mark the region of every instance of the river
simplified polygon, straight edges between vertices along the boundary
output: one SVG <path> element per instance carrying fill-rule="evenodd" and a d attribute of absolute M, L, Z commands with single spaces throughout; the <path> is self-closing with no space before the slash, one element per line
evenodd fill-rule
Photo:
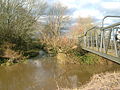
<path fill-rule="evenodd" d="M 114 64 L 109 65 L 105 64 L 101 65 L 95 64 L 97 65 L 88 65 L 70 64 L 66 65 L 58 64 L 57 61 L 55 57 L 49 57 L 41 58 L 37 57 L 33 59 L 32 59 L 27 63 L 18 64 L 11 66 L 0 67 L 0 90 L 55 90 L 60 87 L 66 88 L 75 88 L 80 86 L 84 84 L 89 81 L 91 77 L 95 74 L 97 74 L 103 72 L 103 73 L 108 72 L 120 71 L 120 65 Z"/>

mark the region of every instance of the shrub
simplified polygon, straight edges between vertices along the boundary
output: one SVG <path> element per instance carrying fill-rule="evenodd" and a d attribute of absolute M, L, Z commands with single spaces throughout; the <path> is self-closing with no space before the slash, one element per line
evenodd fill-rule
<path fill-rule="evenodd" d="M 54 38 L 47 38 L 40 40 L 40 43 L 42 43 L 44 47 L 44 50 L 48 52 L 48 53 L 51 52 L 57 53 L 61 52 L 66 53 L 70 52 L 70 50 L 72 50 L 77 47 L 76 41 L 73 40 L 66 37 L 58 37 Z"/>

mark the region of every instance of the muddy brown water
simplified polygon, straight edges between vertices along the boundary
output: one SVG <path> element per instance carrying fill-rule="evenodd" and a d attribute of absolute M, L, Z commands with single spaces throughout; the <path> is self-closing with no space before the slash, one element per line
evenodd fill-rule
<path fill-rule="evenodd" d="M 56 63 L 56 58 L 48 57 L 44 58 L 35 58 L 34 60 L 30 60 L 28 63 L 24 64 L 18 64 L 11 66 L 4 67 L 0 67 L 0 90 L 58 90 L 56 89 L 60 87 L 67 88 L 65 87 L 72 88 L 73 88 L 81 86 L 81 85 L 86 83 L 86 82 L 90 81 L 90 78 L 95 74 L 109 72 L 120 71 L 120 65 L 115 64 L 109 65 L 106 64 L 102 65 L 82 65 L 72 64 L 64 65 Z"/>

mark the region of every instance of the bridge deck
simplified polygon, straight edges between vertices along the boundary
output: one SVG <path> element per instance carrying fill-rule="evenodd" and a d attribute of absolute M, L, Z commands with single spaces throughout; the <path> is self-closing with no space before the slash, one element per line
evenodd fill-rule
<path fill-rule="evenodd" d="M 91 52 L 98 55 L 110 60 L 119 64 L 120 64 L 120 57 L 117 57 L 110 55 L 100 52 L 90 49 L 86 48 L 81 48 L 87 51 Z"/>

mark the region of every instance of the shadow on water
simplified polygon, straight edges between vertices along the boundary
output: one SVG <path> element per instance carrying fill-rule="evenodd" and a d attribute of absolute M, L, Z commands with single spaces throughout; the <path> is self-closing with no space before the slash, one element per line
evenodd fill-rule
<path fill-rule="evenodd" d="M 26 64 L 18 64 L 8 67 L 0 67 L 0 90 L 55 90 L 59 87 L 56 86 L 63 87 L 70 87 L 68 88 L 78 87 L 83 84 L 90 80 L 90 77 L 94 75 L 95 74 L 103 72 L 111 72 L 120 70 L 120 66 L 116 64 L 108 65 L 78 65 L 72 64 L 64 65 L 56 63 L 56 58 L 48 57 L 44 57 L 46 58 L 35 58 L 35 60 L 31 60 Z"/>

